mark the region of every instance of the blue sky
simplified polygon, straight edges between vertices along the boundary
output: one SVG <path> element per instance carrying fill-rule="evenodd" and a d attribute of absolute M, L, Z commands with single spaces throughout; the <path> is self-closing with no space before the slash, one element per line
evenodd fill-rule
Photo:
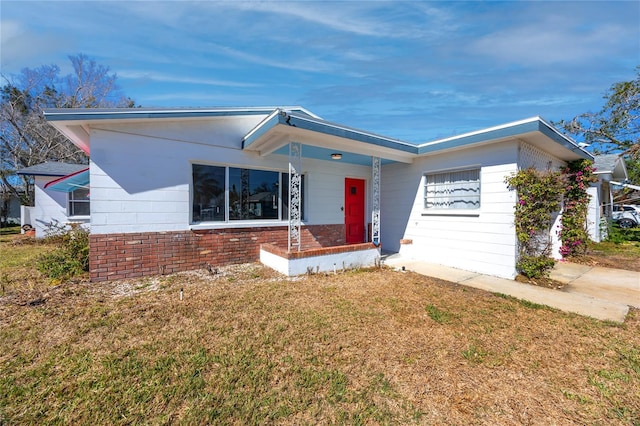
<path fill-rule="evenodd" d="M 70 71 L 67 56 L 83 53 L 112 68 L 123 91 L 140 105 L 150 107 L 302 105 L 327 120 L 413 142 L 422 142 L 539 115 L 549 120 L 569 119 L 580 113 L 599 110 L 603 103 L 602 95 L 613 83 L 634 78 L 636 66 L 640 65 L 640 2 L 610 1 L 412 2 L 360 1 L 300 2 L 143 1 L 0 1 L 1 70 L 4 75 L 18 73 L 22 68 L 57 63 L 65 74 Z"/>

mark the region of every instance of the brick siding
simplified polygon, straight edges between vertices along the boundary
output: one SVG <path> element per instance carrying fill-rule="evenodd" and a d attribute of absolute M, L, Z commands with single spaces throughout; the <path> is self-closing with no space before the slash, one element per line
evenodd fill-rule
<path fill-rule="evenodd" d="M 279 247 L 286 247 L 288 238 L 286 226 L 260 228 L 241 228 L 206 230 L 140 233 L 90 234 L 90 277 L 92 281 L 102 281 L 170 273 L 203 268 L 208 264 L 214 266 L 259 261 L 260 244 L 269 244 Z M 345 244 L 344 224 L 334 225 L 311 225 L 302 227 L 302 243 L 303 249 L 337 246 Z"/>

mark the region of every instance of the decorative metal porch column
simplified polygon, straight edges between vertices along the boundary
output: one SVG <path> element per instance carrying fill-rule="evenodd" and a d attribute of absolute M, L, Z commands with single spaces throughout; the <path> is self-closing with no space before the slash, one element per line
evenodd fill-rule
<path fill-rule="evenodd" d="M 290 251 L 295 247 L 299 252 L 301 249 L 301 203 L 302 199 L 301 194 L 301 175 L 302 171 L 301 150 L 301 144 L 297 142 L 289 142 L 289 180 L 288 203 L 289 220 L 288 227 L 288 250 Z"/>
<path fill-rule="evenodd" d="M 381 168 L 381 157 L 372 157 L 372 196 L 373 200 L 372 207 L 372 241 L 376 246 L 380 246 L 380 190 Z"/>

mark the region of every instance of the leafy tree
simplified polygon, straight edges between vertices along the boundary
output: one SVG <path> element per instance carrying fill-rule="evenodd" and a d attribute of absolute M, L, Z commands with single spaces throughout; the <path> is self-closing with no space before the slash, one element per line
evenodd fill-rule
<path fill-rule="evenodd" d="M 565 132 L 591 145 L 591 150 L 596 154 L 619 153 L 624 156 L 630 181 L 635 184 L 640 184 L 640 67 L 636 67 L 636 79 L 613 84 L 603 98 L 607 101 L 598 113 L 585 113 L 577 116 L 569 122 L 562 121 L 558 123 Z M 631 195 L 632 191 L 623 189 L 618 196 L 622 200 Z"/>
<path fill-rule="evenodd" d="M 640 67 L 636 67 L 636 78 L 630 81 L 620 82 L 613 84 L 603 98 L 607 101 L 598 113 L 585 113 L 577 116 L 568 122 L 563 120 L 558 124 L 570 135 L 581 137 L 586 143 L 590 144 L 594 154 L 611 153 L 623 153 L 627 158 L 640 159 Z"/>
<path fill-rule="evenodd" d="M 116 83 L 117 75 L 111 73 L 108 67 L 98 64 L 83 53 L 75 56 L 68 56 L 74 71 L 66 76 L 60 76 L 60 68 L 56 65 L 44 65 L 34 69 L 28 68 L 23 69 L 20 74 L 11 76 L 1 75 L 5 82 L 0 91 L 0 180 L 7 191 L 20 198 L 23 204 L 33 204 L 33 181 L 28 177 L 16 176 L 16 172 L 21 169 L 48 161 L 87 163 L 88 157 L 45 121 L 43 114 L 43 108 L 85 108 L 108 107 L 133 107 L 135 102 L 124 96 Z"/>

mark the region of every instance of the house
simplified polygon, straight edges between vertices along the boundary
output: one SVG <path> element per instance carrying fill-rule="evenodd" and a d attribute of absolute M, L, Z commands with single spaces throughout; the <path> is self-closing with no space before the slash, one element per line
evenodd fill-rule
<path fill-rule="evenodd" d="M 20 205 L 21 207 L 20 197 L 16 195 L 3 185 L 0 185 L 0 227 L 20 224 Z M 17 190 L 20 195 L 24 195 L 24 188 L 18 187 Z"/>
<path fill-rule="evenodd" d="M 17 175 L 29 175 L 34 177 L 34 207 L 28 207 L 22 206 L 21 219 L 21 226 L 27 225 L 35 228 L 36 238 L 42 238 L 53 232 L 65 227 L 70 223 L 80 223 L 85 227 L 89 227 L 90 215 L 89 190 L 89 165 L 73 164 L 58 162 L 47 162 L 19 170 Z"/>
<path fill-rule="evenodd" d="M 261 260 L 288 275 L 376 263 L 381 247 L 402 256 L 503 277 L 514 278 L 517 250 L 513 216 L 516 194 L 505 186 L 505 178 L 522 167 L 557 168 L 569 161 L 593 157 L 543 119 L 537 117 L 422 144 L 414 144 L 329 122 L 301 107 L 251 108 L 142 109 L 46 109 L 45 119 L 90 156 L 90 276 L 95 281 L 171 272 L 222 264 Z"/>
<path fill-rule="evenodd" d="M 622 182 L 627 180 L 628 176 L 624 158 L 619 154 L 608 154 L 594 156 L 594 166 L 595 170 L 594 174 L 598 177 L 598 181 L 589 187 L 587 191 L 591 197 L 588 209 L 587 224 L 587 229 L 590 237 L 594 242 L 599 242 L 607 238 L 607 219 L 611 218 L 614 201 L 612 182 Z"/>

